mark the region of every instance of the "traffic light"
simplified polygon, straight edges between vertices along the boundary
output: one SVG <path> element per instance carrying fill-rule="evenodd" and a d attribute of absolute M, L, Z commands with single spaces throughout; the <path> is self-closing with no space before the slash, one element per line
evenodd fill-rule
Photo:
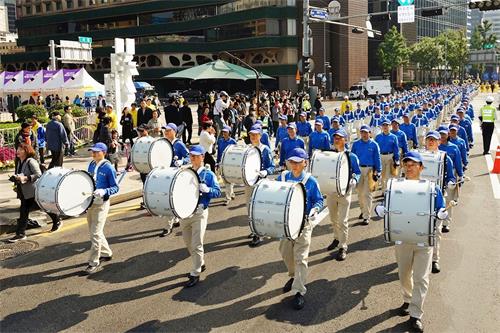
<path fill-rule="evenodd" d="M 304 74 L 312 71 L 312 59 L 309 57 L 303 57 Z"/>
<path fill-rule="evenodd" d="M 469 9 L 478 9 L 482 11 L 487 11 L 500 9 L 500 0 L 481 0 L 479 1 L 471 1 L 469 4 Z"/>
<path fill-rule="evenodd" d="M 443 8 L 432 8 L 434 9 L 422 10 L 421 12 L 421 16 L 424 17 L 439 16 L 443 15 Z"/>

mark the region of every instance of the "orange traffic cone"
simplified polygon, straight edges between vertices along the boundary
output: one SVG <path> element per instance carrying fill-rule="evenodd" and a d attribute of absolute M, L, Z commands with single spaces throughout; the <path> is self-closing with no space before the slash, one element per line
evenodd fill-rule
<path fill-rule="evenodd" d="M 493 169 L 491 172 L 491 173 L 500 174 L 500 146 L 497 146 L 496 156 L 495 157 Z"/>

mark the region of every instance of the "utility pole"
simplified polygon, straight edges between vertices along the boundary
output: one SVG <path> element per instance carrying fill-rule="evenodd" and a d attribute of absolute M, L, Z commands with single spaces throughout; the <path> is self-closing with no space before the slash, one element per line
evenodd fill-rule
<path fill-rule="evenodd" d="M 303 33 L 302 54 L 303 58 L 309 57 L 313 54 L 310 49 L 310 40 L 311 38 L 309 28 L 309 0 L 303 0 Z M 303 75 L 304 83 L 304 90 L 307 91 L 309 87 L 309 75 L 308 71 L 304 71 Z"/>
<path fill-rule="evenodd" d="M 54 40 L 50 40 L 49 42 L 50 58 L 50 70 L 57 70 L 57 69 L 56 60 L 57 62 L 56 53 L 56 45 Z"/>

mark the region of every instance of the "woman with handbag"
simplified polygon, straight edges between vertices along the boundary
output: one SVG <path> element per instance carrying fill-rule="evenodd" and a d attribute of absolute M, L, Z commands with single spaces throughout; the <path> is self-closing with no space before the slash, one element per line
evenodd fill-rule
<path fill-rule="evenodd" d="M 39 163 L 35 158 L 35 152 L 32 146 L 26 143 L 21 143 L 17 149 L 17 156 L 19 159 L 19 163 L 16 168 L 16 174 L 10 177 L 10 180 L 16 184 L 16 191 L 21 202 L 20 209 L 20 217 L 19 217 L 15 236 L 8 241 L 12 243 L 27 239 L 25 232 L 28 224 L 30 210 L 36 207 L 35 198 L 35 182 L 42 174 Z M 48 213 L 53 222 L 52 231 L 56 231 L 61 227 L 62 223 L 59 216 L 55 214 Z"/>

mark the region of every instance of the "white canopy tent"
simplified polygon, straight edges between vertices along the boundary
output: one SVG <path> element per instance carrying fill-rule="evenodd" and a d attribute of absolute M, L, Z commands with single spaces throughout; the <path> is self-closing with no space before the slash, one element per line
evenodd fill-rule
<path fill-rule="evenodd" d="M 8 82 L 4 84 L 3 89 L 3 93 L 6 94 L 19 93 L 23 84 L 24 71 L 18 71 L 20 72 L 16 72 L 15 76 L 10 80 Z"/>
<path fill-rule="evenodd" d="M 69 95 L 78 95 L 82 97 L 89 93 L 97 93 L 104 94 L 105 90 L 104 86 L 91 77 L 85 69 L 82 69 L 66 81 L 62 87 L 64 94 Z"/>

